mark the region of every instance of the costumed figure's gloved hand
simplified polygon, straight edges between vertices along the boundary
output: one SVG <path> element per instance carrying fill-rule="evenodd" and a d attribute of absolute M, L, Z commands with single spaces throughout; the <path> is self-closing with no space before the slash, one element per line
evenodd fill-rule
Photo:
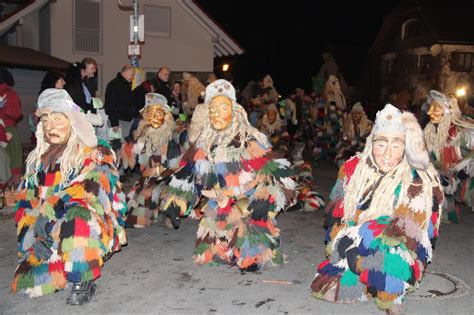
<path fill-rule="evenodd" d="M 180 225 L 180 209 L 173 201 L 173 204 L 172 202 L 168 208 L 167 208 L 165 213 L 167 217 L 171 220 L 172 225 L 174 229 L 178 229 Z"/>
<path fill-rule="evenodd" d="M 53 240 L 50 232 L 52 224 L 49 224 L 49 220 L 44 215 L 39 215 L 36 221 L 34 229 L 34 233 L 37 240 L 32 246 L 35 255 L 38 259 L 43 260 L 48 260 L 52 254 L 52 250 Z"/>
<path fill-rule="evenodd" d="M 262 220 L 266 221 L 268 217 L 268 212 L 270 208 L 271 205 L 269 201 L 265 200 L 266 201 L 261 201 L 251 204 L 249 208 L 251 209 L 251 218 L 254 220 L 258 220 L 256 221 Z"/>

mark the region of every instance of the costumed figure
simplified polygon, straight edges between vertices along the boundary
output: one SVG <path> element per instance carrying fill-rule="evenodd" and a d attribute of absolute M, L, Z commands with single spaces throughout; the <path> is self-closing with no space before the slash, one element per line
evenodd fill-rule
<path fill-rule="evenodd" d="M 350 113 L 345 115 L 342 128 L 342 140 L 341 138 L 338 144 L 337 153 L 335 160 L 339 167 L 349 158 L 364 149 L 366 138 L 370 133 L 373 126 L 373 122 L 369 120 L 360 102 L 354 104 Z"/>
<path fill-rule="evenodd" d="M 68 282 L 73 283 L 71 292 L 65 301 L 69 304 L 79 305 L 90 301 L 96 289 L 95 280 L 100 277 L 102 264 L 127 241 L 123 224 L 126 210 L 125 197 L 121 189 L 113 151 L 106 144 L 98 143 L 93 127 L 65 90 L 48 89 L 40 94 L 38 101 L 39 124 L 36 132 L 37 144 L 35 148 L 29 155 L 26 162 L 26 171 L 19 192 L 15 217 L 18 231 L 19 261 L 12 286 L 13 292 L 25 294 L 31 298 L 53 293 L 65 288 Z"/>
<path fill-rule="evenodd" d="M 274 151 L 282 153 L 282 156 L 285 156 L 288 150 L 288 134 L 284 125 L 283 121 L 280 116 L 279 112 L 275 104 L 270 104 L 267 108 L 265 113 L 263 116 L 258 128 L 261 132 L 267 136 L 271 143 Z"/>
<path fill-rule="evenodd" d="M 336 76 L 332 75 L 330 75 L 327 81 L 326 81 L 323 94 L 327 104 L 328 103 L 334 104 L 339 111 L 345 111 L 346 109 L 346 100 L 344 94 L 342 93 L 340 83 Z"/>
<path fill-rule="evenodd" d="M 185 144 L 186 140 L 186 130 L 178 130 L 174 122 L 171 110 L 167 103 L 167 99 L 163 95 L 155 93 L 147 93 L 145 107 L 141 110 L 142 118 L 137 129 L 134 134 L 134 142 L 127 142 L 122 149 L 122 159 L 124 168 L 135 168 L 137 161 L 140 168 L 141 176 L 136 182 L 128 195 L 128 205 L 127 226 L 134 227 L 145 227 L 158 220 L 161 196 L 169 180 L 170 176 L 179 166 L 179 160 L 183 149 L 180 143 Z"/>
<path fill-rule="evenodd" d="M 459 222 L 460 203 L 464 203 L 474 211 L 474 167 L 474 120 L 470 118 L 462 116 L 455 97 L 449 98 L 443 94 L 431 89 L 429 101 L 430 106 L 428 112 L 430 120 L 424 130 L 424 135 L 427 148 L 433 163 L 438 170 L 441 176 L 445 194 L 447 195 L 445 206 L 448 220 L 455 222 Z"/>
<path fill-rule="evenodd" d="M 318 265 L 316 277 L 311 286 L 314 297 L 336 303 L 350 303 L 372 299 L 380 309 L 390 313 L 401 313 L 401 305 L 407 293 L 416 290 L 428 263 L 432 260 L 434 242 L 438 235 L 443 199 L 442 187 L 435 169 L 429 160 L 428 153 L 425 148 L 422 131 L 413 114 L 407 112 L 403 113 L 388 103 L 383 110 L 377 113 L 375 124 L 368 138 L 364 151 L 348 160 L 340 169 L 338 179 L 331 193 L 330 211 L 326 218 L 327 259 Z"/>
<path fill-rule="evenodd" d="M 183 104 L 183 108 L 184 112 L 187 116 L 191 116 L 196 107 L 199 103 L 199 99 L 202 95 L 205 90 L 205 86 L 200 82 L 198 78 L 184 71 L 183 76 L 183 82 L 181 90 Z"/>
<path fill-rule="evenodd" d="M 276 215 L 292 201 L 295 184 L 291 178 L 292 172 L 289 162 L 284 159 L 275 159 L 269 143 L 265 136 L 249 124 L 245 110 L 236 103 L 235 89 L 230 82 L 221 79 L 213 82 L 206 89 L 205 102 L 209 108 L 204 130 L 183 156 L 181 162 L 182 166 L 172 177 L 165 200 L 166 213 L 171 219 L 175 228 L 179 228 L 179 217 L 188 215 L 200 200 L 205 197 L 201 204 L 202 217 L 198 228 L 194 259 L 197 264 L 222 264 L 237 265 L 241 270 L 252 271 L 262 270 L 265 266 L 280 262 L 284 259 L 279 249 L 279 230 L 276 226 Z"/>
<path fill-rule="evenodd" d="M 253 126 L 257 126 L 258 120 L 262 117 L 265 110 L 268 105 L 278 103 L 279 95 L 277 91 L 274 86 L 273 80 L 270 75 L 266 75 L 262 80 L 260 85 L 260 89 L 258 91 L 257 96 L 251 99 L 251 104 L 252 108 L 250 116 L 250 120 Z"/>

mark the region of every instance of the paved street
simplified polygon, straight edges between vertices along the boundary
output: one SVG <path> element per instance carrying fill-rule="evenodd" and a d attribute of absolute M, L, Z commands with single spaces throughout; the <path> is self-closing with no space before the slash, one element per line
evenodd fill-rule
<path fill-rule="evenodd" d="M 324 215 L 322 211 L 314 213 L 291 212 L 282 214 L 277 218 L 282 232 L 282 249 L 289 259 L 287 263 L 259 274 L 241 274 L 237 268 L 197 266 L 191 260 L 197 225 L 197 221 L 185 220 L 179 230 L 168 230 L 161 224 L 145 229 L 133 229 L 128 231 L 129 245 L 125 247 L 105 264 L 102 277 L 97 281 L 98 287 L 96 295 L 89 305 L 70 307 L 65 302 L 68 290 L 42 298 L 30 299 L 14 295 L 10 292 L 9 285 L 12 279 L 16 262 L 16 239 L 13 219 L 3 216 L 0 220 L 0 313 L 131 313 L 234 314 L 238 313 L 257 314 L 380 314 L 373 303 L 354 305 L 336 305 L 313 299 L 310 293 L 310 285 L 315 273 L 315 266 L 324 256 L 322 220 Z M 416 294 L 405 302 L 405 311 L 409 314 L 466 314 L 474 312 L 474 297 L 467 286 L 474 286 L 473 247 L 474 215 L 465 210 L 463 214 L 463 222 L 457 225 L 447 224 L 441 227 L 440 236 L 433 263 L 428 270 L 451 275 L 462 280 L 455 285 L 441 277 L 429 273 Z M 322 192 L 326 197 L 337 171 L 334 166 L 323 165 L 314 170 Z M 439 294 L 439 299 L 429 300 L 420 295 Z M 452 296 L 465 294 L 456 298 Z"/>

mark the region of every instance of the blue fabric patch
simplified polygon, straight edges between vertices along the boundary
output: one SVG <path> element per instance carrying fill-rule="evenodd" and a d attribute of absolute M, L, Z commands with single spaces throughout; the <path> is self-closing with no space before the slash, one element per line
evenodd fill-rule
<path fill-rule="evenodd" d="M 373 287 L 379 291 L 384 291 L 385 289 L 386 283 L 386 276 L 384 273 L 377 271 L 370 271 L 369 269 L 368 274 L 368 286 Z"/>
<path fill-rule="evenodd" d="M 404 281 L 402 280 L 389 275 L 387 275 L 385 281 L 385 291 L 390 294 L 399 294 L 403 293 L 404 289 Z"/>

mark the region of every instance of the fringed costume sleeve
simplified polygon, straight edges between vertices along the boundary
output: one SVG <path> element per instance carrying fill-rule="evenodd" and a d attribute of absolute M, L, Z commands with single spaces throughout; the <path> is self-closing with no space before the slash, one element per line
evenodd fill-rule
<path fill-rule="evenodd" d="M 182 157 L 180 163 L 180 167 L 172 176 L 168 186 L 167 191 L 164 197 L 164 209 L 167 214 L 172 217 L 183 216 L 188 216 L 193 207 L 197 204 L 201 196 L 201 192 L 203 185 L 203 180 L 210 180 L 211 175 L 208 174 L 209 166 L 204 159 L 205 156 L 203 150 L 197 150 L 192 144 L 191 146 Z"/>

